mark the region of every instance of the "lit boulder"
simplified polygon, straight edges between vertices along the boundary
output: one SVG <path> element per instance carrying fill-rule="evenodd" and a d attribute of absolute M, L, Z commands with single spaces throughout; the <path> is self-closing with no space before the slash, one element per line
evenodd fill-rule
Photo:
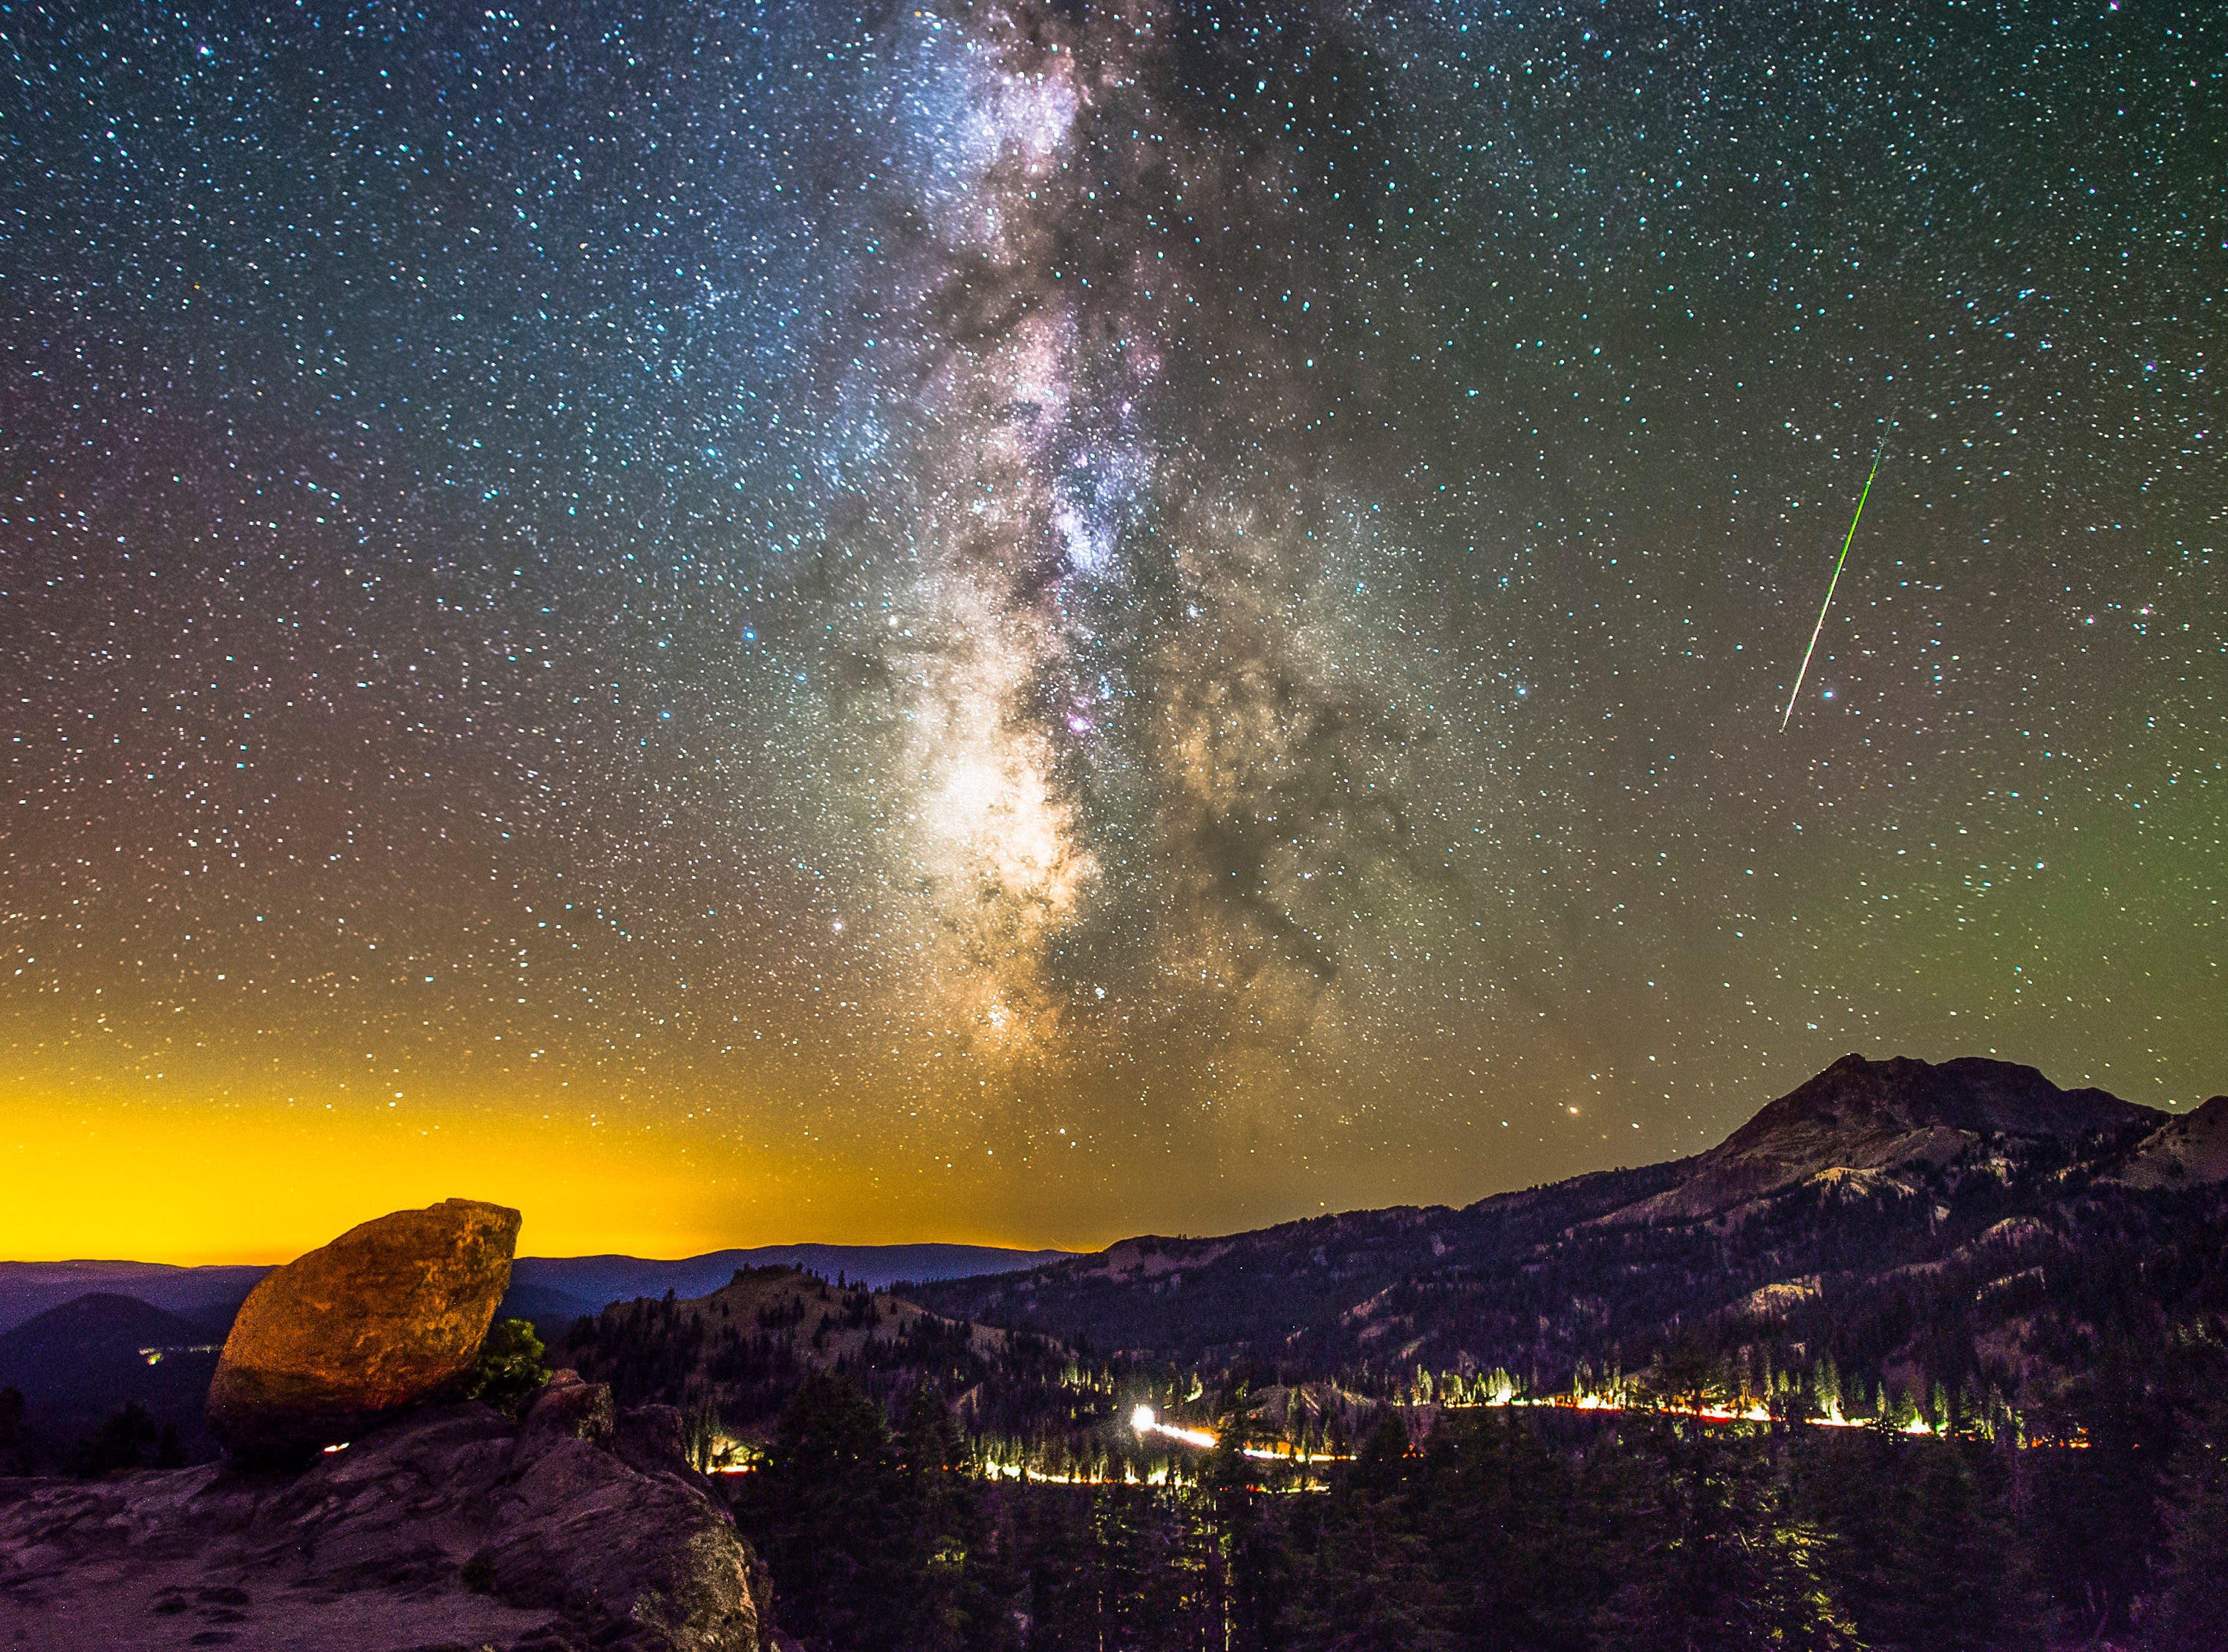
<path fill-rule="evenodd" d="M 281 1462 L 349 1438 L 383 1414 L 452 1391 L 471 1368 L 509 1281 L 521 1214 L 490 1203 L 453 1199 L 421 1209 L 398 1212 L 366 1222 L 265 1277 L 242 1306 L 224 1346 L 207 1401 L 211 1428 L 236 1459 Z"/>

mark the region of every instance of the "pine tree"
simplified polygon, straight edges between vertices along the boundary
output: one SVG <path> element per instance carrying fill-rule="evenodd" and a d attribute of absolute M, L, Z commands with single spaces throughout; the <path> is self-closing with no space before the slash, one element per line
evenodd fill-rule
<path fill-rule="evenodd" d="M 150 1452 L 157 1445 L 161 1432 L 144 1405 L 131 1400 L 112 1413 L 80 1449 L 75 1467 L 81 1477 L 91 1477 L 145 1467 Z"/>
<path fill-rule="evenodd" d="M 1907 1440 L 1869 1431 L 1802 1443 L 1798 1507 L 1826 1534 L 1825 1570 L 1862 1642 L 1884 1652 L 2008 1652 L 2041 1641 L 2044 1611 L 2011 1515 L 2009 1483 L 2002 1455 L 1977 1444 Z"/>
<path fill-rule="evenodd" d="M 0 1387 L 0 1475 L 18 1475 L 29 1473 L 29 1444 L 22 1425 L 26 1402 L 20 1390 L 13 1387 Z"/>
<path fill-rule="evenodd" d="M 2197 1349 L 2203 1387 L 2174 1458 L 2165 1520 L 2167 1543 L 2154 1617 L 2157 1629 L 2154 1644 L 2172 1649 L 2228 1647 L 2228 1591 L 2221 1584 L 2228 1575 L 2228 1400 L 2218 1393 L 2220 1349 L 2211 1347 Z"/>
<path fill-rule="evenodd" d="M 1307 1560 L 1302 1600 L 1296 1604 L 1293 1645 L 1307 1652 L 1430 1652 L 1456 1645 L 1450 1626 L 1450 1602 L 1408 1495 L 1413 1464 L 1405 1421 L 1396 1408 L 1386 1406 L 1353 1465 L 1334 1487 L 1321 1524 L 1316 1551 Z"/>
<path fill-rule="evenodd" d="M 1438 1574 L 1448 1583 L 1450 1616 L 1463 1644 L 1525 1652 L 1585 1645 L 1585 1618 L 1607 1589 L 1591 1558 L 1597 1551 L 1571 1513 L 1578 1489 L 1565 1464 L 1542 1445 L 1530 1416 L 1493 1411 L 1436 1431 L 1424 1454 L 1431 1506 L 1425 1524 Z"/>
<path fill-rule="evenodd" d="M 1701 1429 L 1660 1426 L 1642 1433 L 1620 1465 L 1625 1484 L 1617 1525 L 1623 1541 L 1611 1571 L 1624 1579 L 1597 1617 L 1604 1652 L 1746 1652 L 1746 1649 L 1802 1649 L 1804 1652 L 1847 1652 L 1858 1645 L 1821 1571 L 1819 1534 L 1796 1516 L 1771 1459 L 1751 1440 L 1715 1438 Z"/>
<path fill-rule="evenodd" d="M 1009 1615 L 1004 1602 L 1018 1585 L 997 1566 L 988 1544 L 988 1528 L 967 1448 L 947 1406 L 932 1384 L 923 1381 L 909 1395 L 895 1444 L 898 1472 L 903 1485 L 901 1509 L 906 1569 L 916 1577 L 904 1644 L 920 1652 L 938 1652 L 996 1642 L 998 1627 Z"/>
<path fill-rule="evenodd" d="M 775 1615 L 782 1626 L 816 1647 L 874 1652 L 902 1645 L 916 1581 L 907 1566 L 903 1513 L 905 1492 L 882 1412 L 841 1375 L 822 1373 L 807 1378 L 783 1413 L 764 1467 L 740 1487 L 736 1517 L 765 1560 L 776 1584 Z"/>

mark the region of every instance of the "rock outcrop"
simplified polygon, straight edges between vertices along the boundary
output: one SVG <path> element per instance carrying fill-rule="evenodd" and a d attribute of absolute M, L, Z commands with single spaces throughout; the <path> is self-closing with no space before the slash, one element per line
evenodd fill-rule
<path fill-rule="evenodd" d="M 615 1648 L 634 1652 L 758 1652 L 764 1578 L 714 1495 L 676 1451 L 658 1451 L 672 1419 L 613 1409 L 607 1387 L 560 1378 L 515 1426 L 477 1402 L 426 1407 L 389 1421 L 297 1477 L 242 1471 L 228 1465 L 131 1475 L 97 1483 L 0 1479 L 0 1645 L 73 1652 L 214 1645 L 392 1652 L 436 1646 L 548 1652 Z"/>
<path fill-rule="evenodd" d="M 508 1285 L 520 1213 L 492 1203 L 452 1199 L 424 1209 L 398 1212 L 365 1223 L 267 1275 L 247 1298 L 230 1330 L 208 1392 L 208 1414 L 212 1430 L 237 1459 L 249 1463 L 294 1460 L 351 1438 L 398 1407 L 439 1397 L 471 1368 Z"/>

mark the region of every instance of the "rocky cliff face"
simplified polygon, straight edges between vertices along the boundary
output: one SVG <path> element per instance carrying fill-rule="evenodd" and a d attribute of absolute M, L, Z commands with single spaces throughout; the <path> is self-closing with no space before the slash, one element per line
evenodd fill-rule
<path fill-rule="evenodd" d="M 284 1462 L 348 1438 L 385 1413 L 436 1394 L 471 1368 L 508 1284 L 521 1214 L 494 1204 L 453 1199 L 424 1209 L 397 1212 L 365 1223 L 266 1276 L 249 1295 L 231 1327 L 209 1390 L 207 1411 L 211 1428 L 235 1457 L 246 1461 Z"/>
<path fill-rule="evenodd" d="M 0 1645 L 73 1652 L 233 1645 L 283 1652 L 340 1648 L 372 1652 L 440 1647 L 569 1652 L 591 1647 L 644 1652 L 759 1652 L 763 1584 L 753 1592 L 754 1562 L 714 1497 L 681 1457 L 679 1417 L 661 1407 L 615 1413 L 606 1388 L 575 1381 L 554 1383 L 517 1426 L 474 1403 L 399 1417 L 297 1477 L 214 1465 L 91 1483 L 0 1479 Z"/>

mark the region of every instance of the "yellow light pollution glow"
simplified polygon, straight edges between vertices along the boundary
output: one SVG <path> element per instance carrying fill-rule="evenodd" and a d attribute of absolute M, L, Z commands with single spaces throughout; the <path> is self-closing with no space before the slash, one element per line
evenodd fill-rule
<path fill-rule="evenodd" d="M 522 1210 L 522 1253 L 683 1256 L 735 1245 L 798 1241 L 824 1229 L 886 1243 L 912 1235 L 906 1213 L 880 1209 L 872 1177 L 848 1164 L 769 1162 L 673 1132 L 525 1121 L 500 1115 L 427 1118 L 399 1112 L 393 1120 L 278 1107 L 192 1107 L 15 1095 L 0 1129 L 0 1172 L 10 1191 L 0 1202 L 0 1257 L 19 1260 L 129 1260 L 185 1265 L 274 1262 L 303 1253 L 363 1219 L 458 1196 L 490 1200 Z M 938 1234 L 983 1243 L 1017 1242 L 1015 1235 L 946 1227 Z"/>

